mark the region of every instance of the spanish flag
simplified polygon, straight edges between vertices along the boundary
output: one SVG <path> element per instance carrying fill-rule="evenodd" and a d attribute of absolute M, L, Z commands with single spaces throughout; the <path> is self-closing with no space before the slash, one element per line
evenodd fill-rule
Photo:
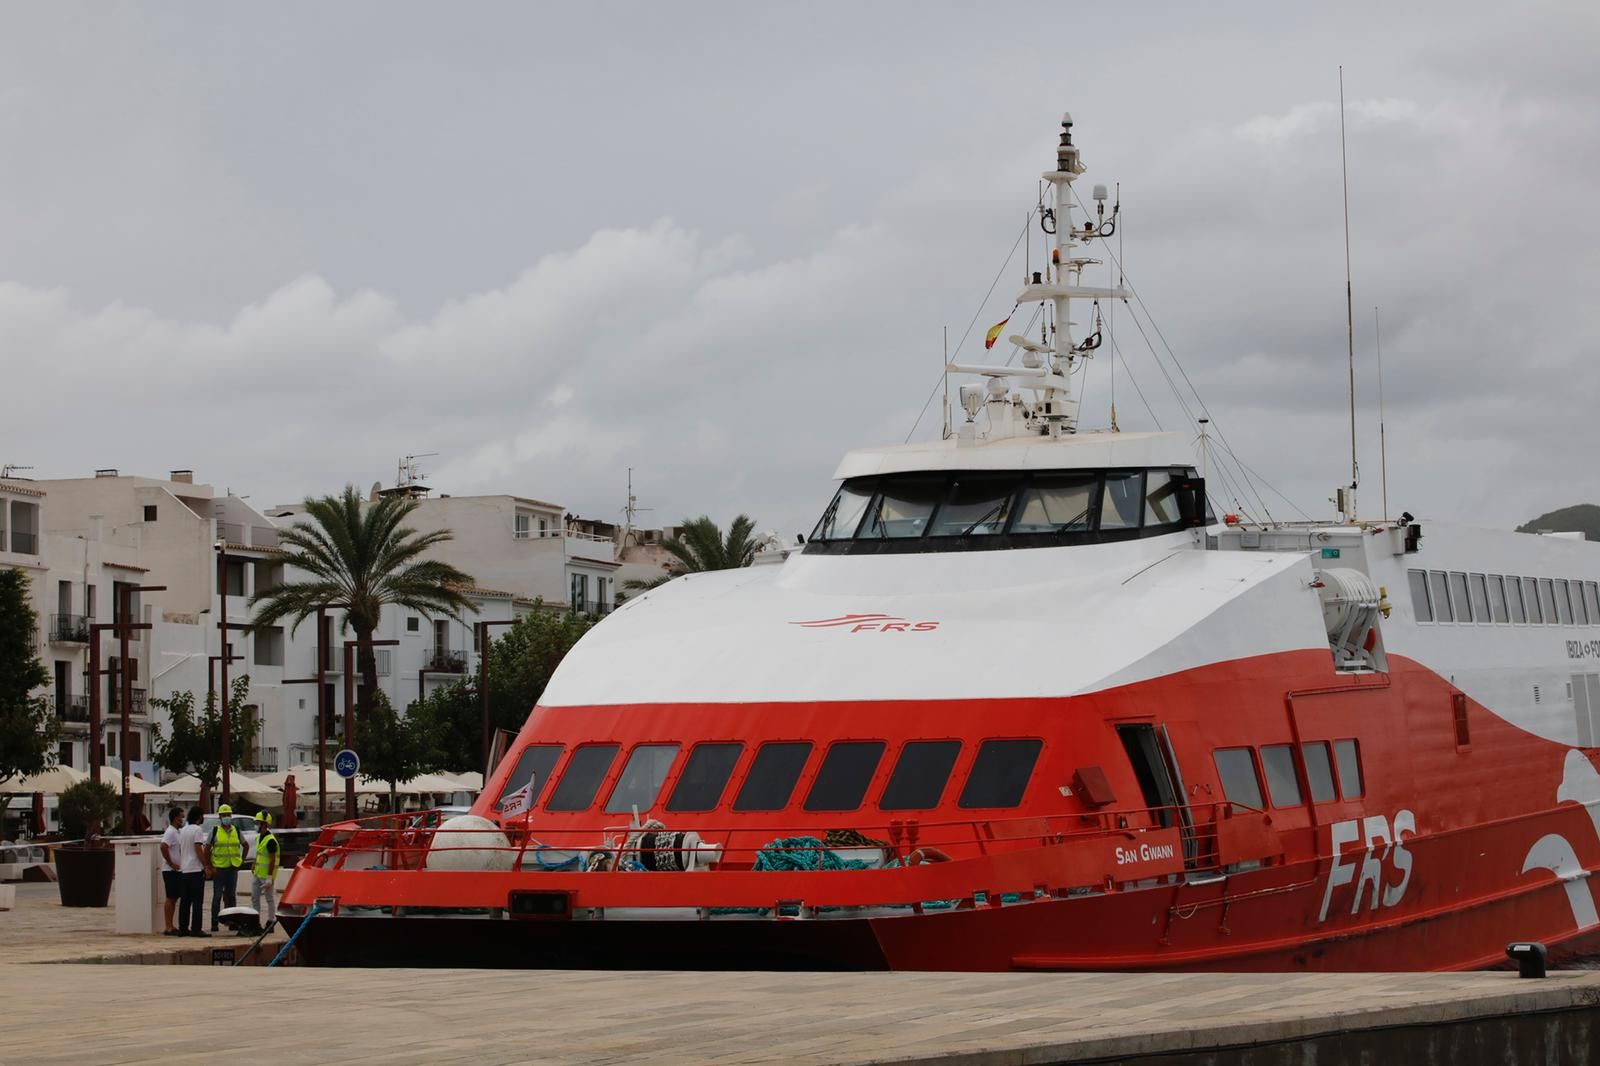
<path fill-rule="evenodd" d="M 1002 331 L 1009 321 L 1011 314 L 1008 314 L 1005 319 L 991 327 L 987 332 L 984 346 L 986 350 L 992 349 L 994 345 L 1000 336 Z M 1016 308 L 1014 306 L 1012 314 L 1015 313 Z"/>

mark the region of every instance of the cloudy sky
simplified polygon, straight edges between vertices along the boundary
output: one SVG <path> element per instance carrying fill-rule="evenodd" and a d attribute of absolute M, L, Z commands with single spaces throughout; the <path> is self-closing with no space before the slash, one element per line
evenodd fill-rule
<path fill-rule="evenodd" d="M 942 326 L 974 357 L 984 328 L 1008 311 L 1024 264 L 1013 258 L 985 303 L 1051 160 L 1060 111 L 1072 110 L 1091 182 L 1122 183 L 1125 268 L 1145 307 L 1240 458 L 1299 507 L 1321 518 L 1348 462 L 1337 66 L 1345 66 L 1364 508 L 1379 504 L 1372 308 L 1381 306 L 1392 510 L 1498 526 L 1600 495 L 1600 345 L 1599 68 L 1600 6 L 1589 3 L 1498 5 L 1201 5 L 288 3 L 258 7 L 12 3 L 0 5 L 0 459 L 43 477 L 183 468 L 264 505 L 393 477 L 399 455 L 428 452 L 428 483 L 448 493 L 508 492 L 556 500 L 589 517 L 619 518 L 629 465 L 649 521 L 750 512 L 764 529 L 809 530 L 844 448 L 906 439 L 938 374 Z M 1117 310 L 1118 363 L 1103 352 L 1088 372 L 1085 421 L 1103 424 L 1114 387 L 1120 426 L 1193 431 L 1128 311 Z M 1263 489 L 1280 518 L 1296 512 Z M 938 434 L 936 409 L 916 435 Z"/>

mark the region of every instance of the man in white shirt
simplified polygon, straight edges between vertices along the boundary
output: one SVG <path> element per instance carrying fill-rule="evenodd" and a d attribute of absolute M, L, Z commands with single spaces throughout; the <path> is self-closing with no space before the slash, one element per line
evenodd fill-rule
<path fill-rule="evenodd" d="M 168 824 L 163 833 L 160 845 L 162 877 L 165 891 L 164 910 L 165 929 L 163 935 L 172 936 L 179 935 L 174 920 L 177 904 L 182 894 L 181 865 L 181 831 L 184 821 L 184 813 L 180 808 L 174 808 L 169 812 Z"/>
<path fill-rule="evenodd" d="M 205 837 L 202 807 L 192 806 L 188 813 L 188 822 L 179 833 L 179 863 L 182 891 L 179 909 L 178 936 L 210 937 L 202 928 L 202 917 L 205 880 L 205 867 L 201 852 Z"/>

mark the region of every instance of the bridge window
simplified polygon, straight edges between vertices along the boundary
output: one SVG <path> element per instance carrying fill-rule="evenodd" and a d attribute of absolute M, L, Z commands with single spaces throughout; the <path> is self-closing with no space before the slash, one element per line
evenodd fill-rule
<path fill-rule="evenodd" d="M 1568 580 L 1557 579 L 1553 582 L 1554 588 L 1554 594 L 1559 620 L 1562 625 L 1571 626 L 1574 621 L 1573 609 L 1571 605 Z"/>
<path fill-rule="evenodd" d="M 1064 475 L 1032 479 L 1026 487 L 1012 533 L 1034 533 L 1092 529 L 1092 513 L 1095 492 L 1098 488 L 1098 478 L 1092 475 Z"/>
<path fill-rule="evenodd" d="M 1500 575 L 1490 575 L 1488 579 L 1489 597 L 1493 620 L 1497 623 L 1506 623 L 1509 619 L 1505 583 L 1505 579 Z"/>
<path fill-rule="evenodd" d="M 1415 617 L 1418 622 L 1430 622 L 1435 619 L 1429 596 L 1427 573 L 1421 570 L 1408 570 L 1408 578 Z"/>
<path fill-rule="evenodd" d="M 618 744 L 597 744 L 578 747 L 569 759 L 556 789 L 547 805 L 547 811 L 583 811 L 590 806 L 619 749 Z"/>
<path fill-rule="evenodd" d="M 533 786 L 530 790 L 529 809 L 533 806 L 548 781 L 550 774 L 563 749 L 561 745 L 528 745 L 520 754 L 517 762 L 507 779 L 496 804 L 497 809 L 503 804 L 508 796 L 533 780 Z"/>
<path fill-rule="evenodd" d="M 1558 624 L 1558 616 L 1555 604 L 1553 581 L 1547 578 L 1538 579 L 1540 598 L 1545 624 L 1553 625 Z"/>
<path fill-rule="evenodd" d="M 951 487 L 948 497 L 940 507 L 929 531 L 929 536 L 963 536 L 996 534 L 1002 532 L 1010 516 L 1011 505 L 1016 486 L 1014 480 L 976 477 L 958 478 Z"/>
<path fill-rule="evenodd" d="M 841 487 L 812 533 L 812 540 L 826 541 L 853 537 L 873 496 L 872 486 L 870 482 L 849 481 Z"/>
<path fill-rule="evenodd" d="M 1572 581 L 1570 587 L 1571 604 L 1576 624 L 1581 625 L 1588 625 L 1591 621 L 1584 597 L 1584 584 L 1580 581 Z"/>
<path fill-rule="evenodd" d="M 1133 529 L 1139 527 L 1142 515 L 1143 473 L 1109 475 L 1106 479 L 1100 514 L 1100 529 Z"/>
<path fill-rule="evenodd" d="M 1455 618 L 1451 608 L 1448 580 L 1445 573 L 1440 571 L 1429 571 L 1430 596 L 1435 620 L 1442 622 L 1452 622 Z"/>
<path fill-rule="evenodd" d="M 780 811 L 787 806 L 800 774 L 809 758 L 812 748 L 811 742 L 774 742 L 764 744 L 758 751 L 733 806 L 734 811 Z"/>
<path fill-rule="evenodd" d="M 605 808 L 607 813 L 627 813 L 636 808 L 643 813 L 653 806 L 670 768 L 676 758 L 679 748 L 678 744 L 643 744 L 634 748 L 613 790 Z"/>
<path fill-rule="evenodd" d="M 1514 576 L 1509 576 L 1504 579 L 1511 619 L 1514 624 L 1523 624 L 1529 621 L 1524 607 L 1521 582 L 1519 578 Z"/>
<path fill-rule="evenodd" d="M 743 743 L 702 743 L 694 746 L 665 809 L 674 812 L 696 812 L 713 810 L 718 804 L 728 780 L 743 750 Z"/>
<path fill-rule="evenodd" d="M 1337 798 L 1329 752 L 1329 745 L 1324 741 L 1302 743 L 1302 752 L 1313 802 L 1318 803 L 1331 802 Z"/>
<path fill-rule="evenodd" d="M 860 807 L 886 746 L 882 741 L 847 741 L 833 744 L 828 750 L 804 804 L 807 811 L 850 811 Z"/>
<path fill-rule="evenodd" d="M 1586 582 L 1585 587 L 1585 596 L 1588 607 L 1588 612 L 1591 624 L 1600 624 L 1600 586 L 1595 582 Z"/>
<path fill-rule="evenodd" d="M 913 538 L 922 536 L 933 512 L 943 494 L 944 478 L 921 479 L 892 479 L 886 480 L 858 535 L 862 539 Z"/>
<path fill-rule="evenodd" d="M 1164 525 L 1179 522 L 1181 518 L 1177 492 L 1178 480 L 1163 471 L 1150 471 L 1148 479 L 1144 521 L 1146 525 Z"/>
<path fill-rule="evenodd" d="M 1466 573 L 1452 572 L 1449 575 L 1449 588 L 1455 621 L 1468 624 L 1474 620 L 1471 601 L 1468 594 Z"/>
<path fill-rule="evenodd" d="M 1214 759 L 1225 798 L 1235 804 L 1255 810 L 1265 809 L 1251 748 L 1241 747 L 1215 750 Z"/>
<path fill-rule="evenodd" d="M 1335 741 L 1335 749 L 1341 794 L 1345 800 L 1360 798 L 1364 792 L 1363 776 L 1357 741 L 1349 739 Z"/>
<path fill-rule="evenodd" d="M 959 740 L 941 741 L 916 741 L 905 743 L 878 805 L 885 810 L 925 810 L 937 807 L 961 748 Z"/>
<path fill-rule="evenodd" d="M 1274 807 L 1297 806 L 1303 802 L 1295 770 L 1291 745 L 1273 745 L 1261 748 L 1261 759 Z"/>
<path fill-rule="evenodd" d="M 1489 623 L 1491 619 L 1489 609 L 1486 576 L 1482 574 L 1471 574 L 1469 580 L 1471 601 L 1475 620 L 1480 623 Z"/>
<path fill-rule="evenodd" d="M 1035 739 L 984 740 L 976 757 L 958 802 L 961 808 L 1013 807 L 1020 804 L 1042 746 L 1042 741 Z"/>

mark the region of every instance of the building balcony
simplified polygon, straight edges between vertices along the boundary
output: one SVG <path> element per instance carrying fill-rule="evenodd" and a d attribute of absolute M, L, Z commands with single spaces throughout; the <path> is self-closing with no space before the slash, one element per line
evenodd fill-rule
<path fill-rule="evenodd" d="M 572 611 L 579 614 L 600 615 L 609 614 L 613 609 L 614 605 L 610 603 L 592 600 L 578 599 L 574 598 L 569 604 Z"/>
<path fill-rule="evenodd" d="M 88 697 L 85 695 L 69 696 L 64 702 L 50 696 L 52 706 L 57 718 L 64 722 L 87 723 L 89 719 Z"/>
<path fill-rule="evenodd" d="M 324 673 L 331 674 L 343 674 L 344 658 L 344 650 L 341 646 L 336 648 L 332 647 L 321 650 L 321 657 Z M 390 675 L 392 666 L 392 648 L 376 648 L 371 650 L 375 656 L 378 677 L 386 677 Z M 319 656 L 319 650 L 314 649 L 311 655 L 311 671 L 316 672 Z M 360 673 L 359 660 L 359 652 L 356 652 L 356 673 Z"/>
<path fill-rule="evenodd" d="M 90 636 L 90 619 L 84 615 L 64 614 L 51 614 L 50 619 L 50 642 L 55 643 L 88 643 Z"/>
<path fill-rule="evenodd" d="M 136 687 L 131 689 L 131 717 L 138 718 L 148 716 L 147 696 L 146 689 Z M 121 686 L 113 686 L 111 694 L 107 701 L 106 710 L 107 715 L 120 715 Z"/>
<path fill-rule="evenodd" d="M 424 656 L 423 669 L 432 672 L 455 673 L 465 673 L 467 666 L 467 655 L 465 651 L 443 648 L 427 649 Z"/>
<path fill-rule="evenodd" d="M 264 747 L 248 752 L 242 762 L 242 769 L 246 774 L 263 773 L 273 773 L 279 770 L 278 759 L 278 749 L 274 747 Z"/>

